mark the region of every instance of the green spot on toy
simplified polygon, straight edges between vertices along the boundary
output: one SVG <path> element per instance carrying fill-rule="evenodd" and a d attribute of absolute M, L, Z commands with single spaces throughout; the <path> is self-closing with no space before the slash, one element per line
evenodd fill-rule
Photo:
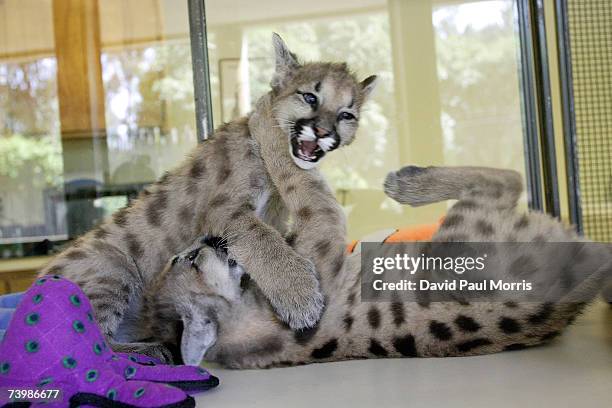
<path fill-rule="evenodd" d="M 81 302 L 80 298 L 76 295 L 71 295 L 70 298 L 71 303 L 76 306 L 80 306 L 81 304 Z"/>
<path fill-rule="evenodd" d="M 125 369 L 126 370 L 124 372 L 126 380 L 127 379 L 133 378 L 136 373 L 136 368 L 129 366 Z"/>
<path fill-rule="evenodd" d="M 102 347 L 99 343 L 95 343 L 93 347 L 93 350 L 96 355 L 100 355 L 102 352 Z"/>
<path fill-rule="evenodd" d="M 107 398 L 111 400 L 115 400 L 116 396 L 117 396 L 117 392 L 116 390 L 111 388 L 112 389 L 108 390 L 107 395 L 106 393 Z"/>
<path fill-rule="evenodd" d="M 136 398 L 140 398 L 145 392 L 145 389 L 143 388 L 138 388 L 134 393 L 134 397 Z"/>
<path fill-rule="evenodd" d="M 36 283 L 38 285 L 42 285 L 46 282 L 46 278 L 41 278 L 37 280 Z"/>
<path fill-rule="evenodd" d="M 32 353 L 34 353 L 38 351 L 39 349 L 39 343 L 33 340 L 29 341 L 28 341 L 25 346 L 27 352 Z"/>
<path fill-rule="evenodd" d="M 78 333 L 82 333 L 85 332 L 85 327 L 83 323 L 81 321 L 75 320 L 72 325 L 74 330 Z"/>
<path fill-rule="evenodd" d="M 32 299 L 34 304 L 38 304 L 42 301 L 43 297 L 42 294 L 36 294 Z"/>
<path fill-rule="evenodd" d="M 0 365 L 0 374 L 6 374 L 9 372 L 10 368 L 10 363 L 8 362 L 2 362 Z"/>
<path fill-rule="evenodd" d="M 50 384 L 53 380 L 53 378 L 51 377 L 48 377 L 41 379 L 37 385 L 38 387 L 42 387 L 42 386 Z"/>
<path fill-rule="evenodd" d="M 28 325 L 33 325 L 37 324 L 40 320 L 40 318 L 39 314 L 34 312 L 27 315 L 25 320 Z"/>
<path fill-rule="evenodd" d="M 87 315 L 88 320 L 91 322 L 95 321 L 94 320 L 93 314 L 90 312 L 88 312 Z"/>
<path fill-rule="evenodd" d="M 77 366 L 77 362 L 74 358 L 70 357 L 64 357 L 62 361 L 63 366 L 68 369 L 71 369 Z"/>
<path fill-rule="evenodd" d="M 88 370 L 86 373 L 86 381 L 89 382 L 93 382 L 98 378 L 98 374 L 97 370 L 95 370 L 91 369 L 93 370 Z"/>
<path fill-rule="evenodd" d="M 62 278 L 58 275 L 53 275 L 51 279 L 53 280 L 57 280 L 56 281 L 61 279 Z"/>

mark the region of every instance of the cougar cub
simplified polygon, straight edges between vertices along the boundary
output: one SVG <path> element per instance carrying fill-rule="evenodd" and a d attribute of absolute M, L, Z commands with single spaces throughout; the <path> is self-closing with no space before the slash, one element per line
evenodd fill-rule
<path fill-rule="evenodd" d="M 85 235 L 51 261 L 39 274 L 61 274 L 79 284 L 90 299 L 100 326 L 116 350 L 142 351 L 146 344 L 124 344 L 133 340 L 117 335 L 119 326 L 139 318 L 143 294 L 161 272 L 169 259 L 202 234 L 224 237 L 232 257 L 247 270 L 280 319 L 295 329 L 313 327 L 322 313 L 324 304 L 317 273 L 324 279 L 332 274 L 328 269 L 338 271 L 344 261 L 343 243 L 345 232 L 344 217 L 315 167 L 329 152 L 352 142 L 357 129 L 361 107 L 376 83 L 374 75 L 359 83 L 344 63 L 300 63 L 277 34 L 273 36 L 276 67 L 270 91 L 249 117 L 236 120 L 217 129 L 212 137 L 195 148 L 190 158 L 149 187 L 127 207 L 116 212 L 111 219 Z M 323 232 L 325 239 L 286 242 L 283 235 L 289 232 L 288 217 L 292 218 L 292 232 L 306 228 L 314 238 Z M 327 221 L 324 226 L 314 208 L 325 208 Z M 296 173 L 309 169 L 302 183 L 294 183 Z M 323 251 L 315 251 L 314 244 L 325 246 Z"/>
<path fill-rule="evenodd" d="M 532 251 L 501 262 L 498 278 L 520 276 L 538 284 L 548 292 L 566 293 L 556 301 L 504 301 L 498 300 L 470 302 L 463 301 L 415 302 L 361 302 L 361 265 L 359 253 L 350 254 L 340 271 L 321 286 L 328 305 L 317 326 L 313 329 L 292 331 L 275 319 L 271 309 L 255 285 L 240 285 L 242 270 L 229 258 L 222 247 L 207 240 L 197 243 L 174 259 L 147 300 L 147 313 L 143 321 L 146 335 L 157 341 L 172 343 L 181 334 L 172 322 L 181 321 L 185 324 L 180 344 L 183 358 L 188 364 L 199 364 L 202 358 L 236 368 L 263 367 L 360 358 L 448 356 L 464 356 L 519 349 L 548 342 L 566 328 L 596 294 L 612 270 L 611 250 L 601 245 L 588 244 L 554 219 L 539 213 L 520 214 L 514 209 L 522 189 L 520 175 L 511 171 L 481 168 L 408 167 L 388 174 L 384 189 L 390 197 L 403 204 L 420 205 L 448 199 L 458 199 L 433 238 L 432 242 L 532 242 Z M 561 253 L 555 248 L 572 248 L 572 253 Z M 561 246 L 543 246 L 547 242 L 557 242 Z"/>

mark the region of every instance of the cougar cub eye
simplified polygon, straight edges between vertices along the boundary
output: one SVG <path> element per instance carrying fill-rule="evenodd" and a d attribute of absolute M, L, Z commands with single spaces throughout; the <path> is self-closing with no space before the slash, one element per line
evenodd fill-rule
<path fill-rule="evenodd" d="M 303 93 L 302 95 L 305 102 L 311 105 L 312 106 L 316 106 L 317 102 L 317 96 L 311 93 Z"/>
<path fill-rule="evenodd" d="M 198 249 L 191 251 L 187 256 L 187 260 L 191 262 L 194 262 L 198 255 L 200 251 L 199 247 Z"/>
<path fill-rule="evenodd" d="M 355 116 L 352 114 L 348 112 L 342 112 L 339 116 L 339 120 L 351 120 L 355 119 Z"/>

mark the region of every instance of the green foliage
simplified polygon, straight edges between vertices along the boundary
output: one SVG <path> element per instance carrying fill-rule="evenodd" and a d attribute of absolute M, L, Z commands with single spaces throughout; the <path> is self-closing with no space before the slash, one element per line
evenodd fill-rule
<path fill-rule="evenodd" d="M 59 132 L 59 108 L 57 98 L 56 62 L 54 58 L 47 57 L 31 61 L 0 61 L 0 135 L 21 134 L 53 134 Z"/>
<path fill-rule="evenodd" d="M 193 79 L 189 44 L 185 42 L 171 42 L 161 44 L 149 45 L 145 47 L 105 52 L 102 57 L 103 74 L 105 78 L 105 89 L 107 105 L 107 129 L 115 129 L 123 123 L 131 128 L 148 127 L 170 128 L 185 124 L 193 125 L 194 117 L 193 112 L 195 108 L 193 93 Z"/>
<path fill-rule="evenodd" d="M 458 20 L 461 6 L 443 6 L 448 14 L 435 25 L 437 59 L 442 120 L 444 131 L 445 161 L 450 165 L 473 164 L 511 168 L 523 172 L 524 166 L 519 79 L 518 42 L 515 31 L 514 11 L 512 2 L 499 3 L 499 21 L 476 29 L 469 25 L 462 27 Z M 473 15 L 469 18 L 476 20 L 477 16 Z"/>
<path fill-rule="evenodd" d="M 34 186 L 43 187 L 59 186 L 62 181 L 62 172 L 63 166 L 61 148 L 59 141 L 52 137 L 26 137 L 22 135 L 17 134 L 13 135 L 0 137 L 0 176 L 7 177 L 13 179 L 21 178 L 30 171 L 33 176 L 30 181 Z"/>

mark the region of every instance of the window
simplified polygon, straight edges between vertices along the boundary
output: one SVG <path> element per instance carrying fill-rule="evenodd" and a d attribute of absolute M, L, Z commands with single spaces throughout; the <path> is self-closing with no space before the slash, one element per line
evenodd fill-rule
<path fill-rule="evenodd" d="M 350 239 L 384 228 L 436 222 L 446 212 L 446 202 L 416 209 L 401 206 L 384 196 L 381 184 L 387 172 L 407 164 L 430 165 L 481 165 L 510 167 L 524 173 L 517 25 L 514 0 L 473 1 L 311 0 L 307 8 L 297 2 L 233 0 L 231 8 L 225 0 L 206 0 L 211 93 L 214 123 L 219 124 L 248 112 L 257 98 L 267 91 L 272 72 L 271 32 L 276 30 L 302 59 L 347 61 L 362 79 L 375 72 L 382 79 L 362 117 L 360 131 L 354 144 L 329 156 L 321 166 L 348 215 Z M 0 258 L 47 253 L 64 241 L 80 235 L 135 196 L 140 189 L 180 161 L 196 142 L 196 132 L 187 2 L 152 0 L 70 2 L 66 0 L 3 0 L 0 7 Z"/>
<path fill-rule="evenodd" d="M 4 0 L 0 5 L 0 258 L 48 253 L 54 245 L 82 234 L 115 210 L 122 206 L 146 184 L 152 182 L 166 170 L 175 166 L 196 143 L 192 71 L 187 6 L 186 2 L 149 0 L 72 2 L 64 0 Z"/>
<path fill-rule="evenodd" d="M 524 173 L 523 146 L 517 27 L 514 1 L 404 1 L 400 0 L 322 1 L 309 2 L 308 13 L 300 3 L 267 0 L 262 2 L 235 1 L 230 14 L 223 0 L 206 0 L 214 122 L 226 121 L 248 112 L 256 99 L 268 90 L 273 67 L 270 37 L 272 31 L 278 32 L 297 55 L 305 60 L 347 61 L 362 79 L 373 73 L 379 74 L 381 80 L 363 115 L 358 136 L 352 145 L 329 156 L 321 166 L 348 215 L 350 238 L 357 238 L 383 228 L 436 222 L 446 211 L 446 203 L 414 209 L 402 207 L 384 196 L 382 183 L 387 172 L 408 164 L 429 165 L 477 165 L 507 167 Z"/>

